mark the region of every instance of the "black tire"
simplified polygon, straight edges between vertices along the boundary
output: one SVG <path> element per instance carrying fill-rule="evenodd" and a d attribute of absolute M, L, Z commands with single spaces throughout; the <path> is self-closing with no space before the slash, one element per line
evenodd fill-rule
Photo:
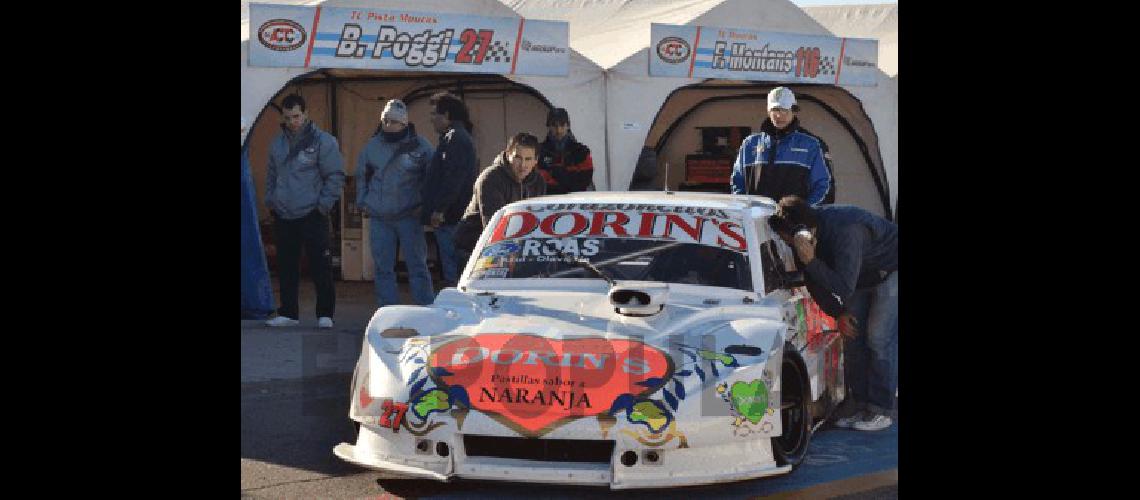
<path fill-rule="evenodd" d="M 780 389 L 781 403 L 780 415 L 783 432 L 781 436 L 772 439 L 772 446 L 778 466 L 788 465 L 798 466 L 806 456 L 811 435 L 812 418 L 810 385 L 805 366 L 798 356 L 788 353 L 789 345 L 783 358 Z"/>

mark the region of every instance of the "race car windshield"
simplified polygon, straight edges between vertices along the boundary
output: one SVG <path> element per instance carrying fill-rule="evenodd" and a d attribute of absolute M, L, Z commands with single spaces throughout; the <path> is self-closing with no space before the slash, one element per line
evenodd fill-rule
<path fill-rule="evenodd" d="M 672 241 L 626 238 L 592 238 L 571 237 L 546 239 L 524 238 L 498 241 L 481 249 L 471 275 L 472 279 L 495 278 L 520 279 L 549 278 L 574 278 L 599 279 L 597 275 L 574 262 L 578 258 L 588 261 L 608 276 L 619 282 L 625 280 L 652 281 L 724 287 L 752 291 L 751 274 L 747 254 L 704 244 Z"/>

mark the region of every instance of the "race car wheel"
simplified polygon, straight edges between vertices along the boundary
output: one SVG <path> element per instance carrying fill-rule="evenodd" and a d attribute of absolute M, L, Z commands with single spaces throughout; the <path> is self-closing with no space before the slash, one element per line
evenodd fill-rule
<path fill-rule="evenodd" d="M 811 432 L 810 387 L 805 367 L 798 357 L 785 354 L 782 364 L 780 391 L 781 404 L 780 413 L 783 432 L 781 436 L 772 440 L 773 449 L 778 466 L 798 465 L 806 455 Z"/>

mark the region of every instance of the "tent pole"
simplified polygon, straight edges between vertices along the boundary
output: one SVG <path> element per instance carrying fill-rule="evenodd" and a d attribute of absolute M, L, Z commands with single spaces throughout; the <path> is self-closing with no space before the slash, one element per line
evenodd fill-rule
<path fill-rule="evenodd" d="M 330 106 L 330 134 L 339 140 L 339 129 L 338 114 L 336 93 L 336 86 L 337 82 L 335 78 L 330 76 L 327 84 Z"/>
<path fill-rule="evenodd" d="M 616 191 L 611 182 L 612 160 L 611 148 L 608 139 L 610 135 L 608 121 L 609 116 L 608 111 L 609 86 L 608 82 L 609 76 L 609 71 L 603 71 L 603 81 L 605 93 L 603 95 L 603 104 L 604 108 L 603 117 L 603 129 L 605 132 L 603 135 L 605 143 L 606 163 L 607 163 L 605 171 L 606 181 L 606 189 L 610 191 Z"/>

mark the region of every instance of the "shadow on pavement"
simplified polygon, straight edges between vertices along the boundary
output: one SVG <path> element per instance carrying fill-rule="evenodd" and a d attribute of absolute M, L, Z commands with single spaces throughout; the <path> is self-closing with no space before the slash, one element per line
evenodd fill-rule
<path fill-rule="evenodd" d="M 357 472 L 360 470 L 334 456 L 331 449 L 339 442 L 355 442 L 355 425 L 347 418 L 351 378 L 351 374 L 332 374 L 296 381 L 284 381 L 246 384 L 242 386 L 241 445 L 242 458 L 326 474 L 341 475 Z"/>
<path fill-rule="evenodd" d="M 332 330 L 315 330 L 315 293 L 311 282 L 303 278 L 299 288 L 301 327 L 266 328 L 261 321 L 242 321 L 243 343 L 242 381 L 250 370 L 251 379 L 268 381 L 242 382 L 241 437 L 242 458 L 324 474 L 341 475 L 360 472 L 358 468 L 335 457 L 331 449 L 341 442 L 355 442 L 354 423 L 348 418 L 351 371 L 359 354 L 358 340 L 337 339 L 325 332 L 351 333 L 361 336 L 376 308 L 373 282 L 336 281 L 336 327 Z M 410 303 L 407 282 L 399 282 L 398 288 L 404 301 Z M 305 378 L 279 379 L 283 373 L 294 374 Z M 274 296 L 279 298 L 278 281 L 273 277 Z M 296 369 L 282 370 L 281 366 L 291 366 Z"/>

